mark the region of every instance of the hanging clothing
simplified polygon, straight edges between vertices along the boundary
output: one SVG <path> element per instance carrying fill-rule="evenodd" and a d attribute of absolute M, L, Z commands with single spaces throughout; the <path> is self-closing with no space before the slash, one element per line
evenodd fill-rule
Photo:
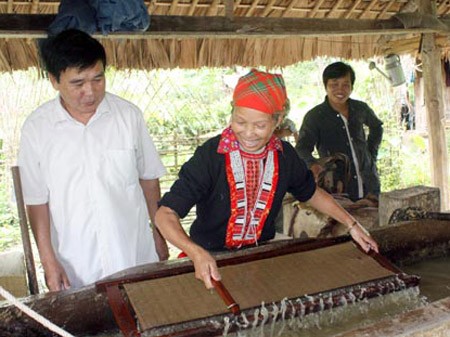
<path fill-rule="evenodd" d="M 50 25 L 48 29 L 49 35 L 55 35 L 66 29 L 78 29 L 90 34 L 100 31 L 105 35 L 112 32 L 121 31 L 146 31 L 150 24 L 150 16 L 143 0 L 80 0 L 76 1 L 70 0 L 62 0 L 59 6 L 57 15 L 54 21 Z"/>

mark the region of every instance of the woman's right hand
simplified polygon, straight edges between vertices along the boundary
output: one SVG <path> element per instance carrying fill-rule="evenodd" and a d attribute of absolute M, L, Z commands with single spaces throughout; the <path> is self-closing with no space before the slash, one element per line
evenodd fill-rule
<path fill-rule="evenodd" d="M 195 251 L 187 255 L 191 258 L 194 265 L 195 271 L 195 277 L 200 280 L 204 282 L 206 288 L 209 289 L 215 288 L 214 287 L 211 281 L 211 278 L 218 281 L 221 280 L 221 276 L 218 270 L 218 268 L 215 260 L 209 252 L 202 248 L 198 246 Z"/>

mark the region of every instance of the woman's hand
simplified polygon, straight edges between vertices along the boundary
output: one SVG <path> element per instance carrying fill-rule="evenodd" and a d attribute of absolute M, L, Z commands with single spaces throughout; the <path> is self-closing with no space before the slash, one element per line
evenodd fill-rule
<path fill-rule="evenodd" d="M 369 233 L 362 225 L 355 221 L 351 226 L 349 229 L 349 233 L 352 237 L 361 247 L 366 253 L 370 251 L 371 250 L 373 250 L 378 253 L 379 252 L 378 245 L 375 240 L 371 237 Z"/>
<path fill-rule="evenodd" d="M 218 269 L 215 259 L 211 255 L 211 254 L 199 246 L 194 253 L 190 254 L 189 258 L 190 257 L 194 264 L 195 272 L 195 277 L 200 280 L 204 282 L 206 288 L 209 289 L 215 288 L 214 287 L 211 281 L 211 278 L 218 281 L 222 279 Z"/>

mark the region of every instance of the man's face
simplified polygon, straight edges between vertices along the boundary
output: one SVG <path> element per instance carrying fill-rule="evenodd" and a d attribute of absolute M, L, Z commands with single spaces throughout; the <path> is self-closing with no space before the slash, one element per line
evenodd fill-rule
<path fill-rule="evenodd" d="M 269 141 L 277 125 L 277 122 L 272 115 L 253 109 L 244 107 L 235 107 L 231 119 L 231 127 L 237 138 L 242 149 L 247 152 L 251 153 L 256 152 L 263 148 Z"/>
<path fill-rule="evenodd" d="M 352 92 L 352 87 L 351 78 L 350 74 L 346 74 L 345 76 L 338 78 L 328 80 L 326 86 L 326 92 L 329 100 L 331 104 L 340 105 L 345 104 Z"/>
<path fill-rule="evenodd" d="M 60 94 L 62 104 L 69 113 L 76 119 L 83 119 L 92 116 L 103 99 L 105 95 L 105 77 L 103 63 L 99 60 L 94 66 L 82 70 L 72 67 L 67 69 L 61 73 L 59 82 L 50 73 L 50 79 L 53 86 Z"/>

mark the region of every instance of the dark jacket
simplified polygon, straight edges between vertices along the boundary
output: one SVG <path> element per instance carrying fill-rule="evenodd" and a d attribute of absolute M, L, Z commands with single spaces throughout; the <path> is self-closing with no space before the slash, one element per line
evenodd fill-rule
<path fill-rule="evenodd" d="M 320 158 L 328 157 L 338 153 L 344 153 L 351 161 L 351 179 L 347 188 L 347 192 L 352 200 L 358 199 L 358 188 L 355 168 L 352 158 L 351 150 L 346 131 L 344 122 L 338 112 L 333 109 L 325 97 L 325 101 L 312 109 L 306 114 L 299 132 L 299 138 L 296 146 L 296 150 L 300 157 L 310 166 L 318 160 L 311 155 L 316 146 Z M 382 121 L 376 116 L 374 112 L 366 103 L 357 100 L 349 99 L 349 112 L 348 125 L 349 131 L 358 160 L 364 188 L 364 197 L 369 193 L 377 195 L 380 193 L 380 183 L 377 171 L 376 164 L 379 146 L 381 142 L 383 132 Z M 367 126 L 369 131 L 367 138 L 363 126 Z"/>
<path fill-rule="evenodd" d="M 197 148 L 192 158 L 184 164 L 179 173 L 179 178 L 172 186 L 169 192 L 164 195 L 159 204 L 171 208 L 182 218 L 186 216 L 192 207 L 196 204 L 196 217 L 190 229 L 190 235 L 193 241 L 208 250 L 225 250 L 225 238 L 230 212 L 230 191 L 226 176 L 225 155 L 217 153 L 220 136 L 216 136 Z M 275 228 L 274 221 L 281 207 L 283 198 L 286 192 L 291 192 L 299 201 L 306 201 L 311 198 L 315 191 L 316 186 L 311 171 L 307 169 L 306 165 L 297 155 L 294 148 L 288 143 L 283 141 L 283 152 L 279 152 L 278 158 L 279 166 L 279 175 L 278 184 L 270 212 L 267 218 L 259 241 L 271 240 L 275 234 Z"/>

